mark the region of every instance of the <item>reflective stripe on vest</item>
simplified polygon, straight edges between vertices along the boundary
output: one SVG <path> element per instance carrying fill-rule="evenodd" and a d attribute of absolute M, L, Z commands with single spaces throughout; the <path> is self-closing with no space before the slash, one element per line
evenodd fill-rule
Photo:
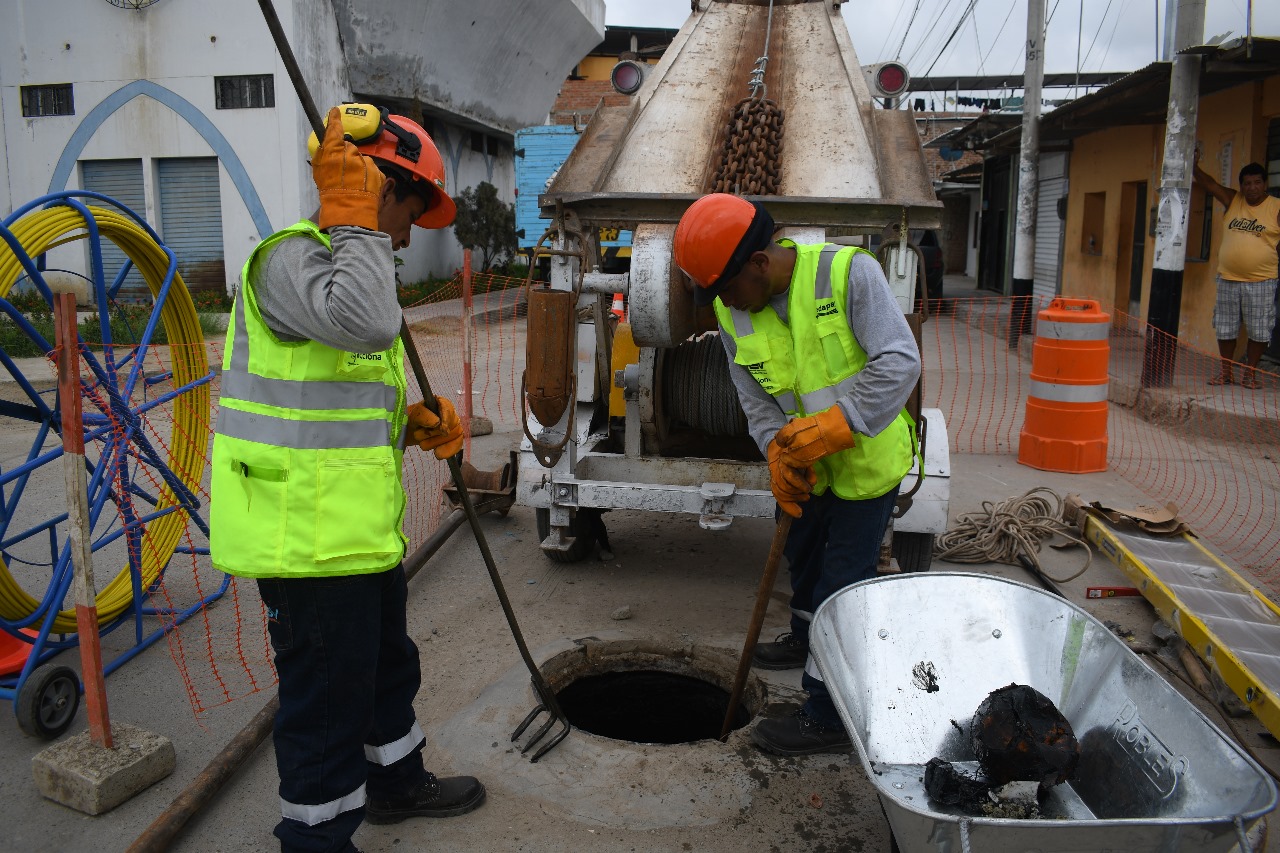
<path fill-rule="evenodd" d="M 366 786 L 363 782 L 356 790 L 344 796 L 326 803 L 315 805 L 294 804 L 281 798 L 281 811 L 284 818 L 301 822 L 309 826 L 313 826 L 336 818 L 341 814 L 364 806 L 367 801 Z"/>
<path fill-rule="evenodd" d="M 1108 383 L 1081 385 L 1054 383 L 1049 383 L 1031 380 L 1029 395 L 1047 401 L 1074 403 L 1089 403 L 1106 402 L 1108 398 Z"/>
<path fill-rule="evenodd" d="M 244 299 L 236 299 L 233 320 L 235 324 L 230 369 L 224 373 L 221 386 L 221 396 L 278 408 L 327 410 L 338 409 L 381 409 L 392 413 L 396 412 L 397 396 L 396 389 L 381 382 L 309 381 L 268 378 L 249 372 L 249 335 L 244 313 Z"/>
<path fill-rule="evenodd" d="M 817 277 L 815 281 L 815 299 L 821 300 L 834 298 L 833 287 L 831 276 L 831 268 L 835 257 L 842 248 L 835 245 L 826 245 L 819 255 Z"/>
<path fill-rule="evenodd" d="M 387 447 L 390 442 L 390 423 L 386 421 L 315 421 L 284 418 L 233 408 L 223 405 L 218 413 L 217 433 L 239 439 L 288 448 L 313 450 L 335 448 Z"/>

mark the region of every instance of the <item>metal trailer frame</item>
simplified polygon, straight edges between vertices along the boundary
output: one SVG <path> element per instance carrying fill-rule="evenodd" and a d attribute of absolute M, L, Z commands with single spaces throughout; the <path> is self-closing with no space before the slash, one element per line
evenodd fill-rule
<path fill-rule="evenodd" d="M 817 243 L 837 234 L 878 233 L 890 223 L 928 228 L 941 226 L 941 208 L 927 171 L 914 120 L 907 111 L 874 109 L 873 92 L 836 5 L 814 0 L 776 4 L 700 1 L 628 106 L 600 107 L 538 204 L 550 224 L 551 289 L 576 294 L 579 326 L 561 341 L 530 341 L 530 367 L 576 357 L 577 399 L 560 411 L 557 424 L 542 424 L 527 414 L 517 502 L 538 508 L 543 548 L 553 559 L 568 561 L 586 556 L 574 535 L 579 510 L 629 509 L 697 514 L 703 527 L 722 530 L 736 517 L 772 518 L 776 511 L 765 462 L 660 455 L 666 421 L 657 373 L 663 351 L 678 347 L 700 331 L 684 276 L 673 264 L 674 224 L 708 186 L 709 156 L 728 145 L 725 117 L 747 90 L 738 88 L 751 76 L 751 94 L 770 92 L 787 111 L 782 174 L 773 196 L 744 196 L 761 202 L 798 243 Z M 927 424 L 923 481 L 894 527 L 898 534 L 926 537 L 946 530 L 950 471 L 946 427 L 937 409 L 922 413 Z M 604 226 L 632 229 L 632 261 L 629 275 L 608 275 L 579 267 L 594 255 L 585 236 Z M 639 360 L 624 367 L 610 363 L 605 300 L 614 293 L 626 293 Z M 912 313 L 918 256 L 901 244 L 889 266 L 890 283 L 905 313 Z M 625 423 L 621 453 L 609 448 L 608 388 L 624 389 Z M 910 550 L 923 569 L 932 552 L 918 541 Z M 770 43 L 787 61 L 766 65 Z M 914 473 L 903 484 L 904 494 L 917 485 Z"/>

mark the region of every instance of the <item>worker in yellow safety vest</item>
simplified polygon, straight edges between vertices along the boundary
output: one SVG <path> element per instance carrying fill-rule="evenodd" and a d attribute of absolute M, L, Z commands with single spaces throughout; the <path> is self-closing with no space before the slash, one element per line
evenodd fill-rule
<path fill-rule="evenodd" d="M 377 823 L 461 814 L 482 804 L 486 788 L 473 777 L 438 778 L 424 769 L 421 753 L 426 740 L 412 706 L 421 681 L 418 649 L 407 633 L 401 469 L 403 448 L 411 442 L 445 460 L 462 449 L 462 429 L 452 405 L 439 397 L 439 417 L 420 403 L 408 405 L 393 252 L 409 244 L 411 227 L 440 228 L 452 223 L 456 207 L 445 191 L 443 163 L 433 141 L 419 125 L 368 105 L 348 104 L 330 111 L 323 142 L 311 137 L 312 170 L 320 201 L 318 213 L 263 240 L 244 265 L 226 343 L 212 461 L 210 543 L 213 564 L 229 574 L 256 579 L 263 602 L 279 680 L 279 707 L 273 728 L 283 817 L 274 830 L 283 851 L 349 851 L 362 818 Z"/>
<path fill-rule="evenodd" d="M 773 218 L 761 204 L 719 192 L 697 200 L 681 218 L 674 236 L 675 263 L 693 281 L 695 305 L 714 305 L 732 376 L 752 436 L 769 462 L 772 489 L 781 511 L 796 517 L 785 545 L 793 591 L 791 631 L 755 648 L 754 663 L 765 670 L 805 667 L 801 685 L 809 692 L 808 701 L 788 717 L 762 720 L 752 731 L 753 741 L 766 751 L 787 756 L 847 750 L 851 743 L 808 649 L 809 626 L 816 608 L 838 589 L 875 576 L 880 549 L 901 483 L 914 456 L 913 427 L 903 407 L 920 374 L 920 360 L 915 340 L 874 256 L 857 248 L 776 240 Z"/>

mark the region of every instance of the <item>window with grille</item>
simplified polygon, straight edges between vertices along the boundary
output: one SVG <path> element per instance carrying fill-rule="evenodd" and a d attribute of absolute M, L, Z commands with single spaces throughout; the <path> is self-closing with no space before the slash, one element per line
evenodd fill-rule
<path fill-rule="evenodd" d="M 501 142 L 497 137 L 476 131 L 471 131 L 470 136 L 470 146 L 471 150 L 477 153 L 492 155 L 496 155 L 500 153 L 500 148 Z"/>
<path fill-rule="evenodd" d="M 20 86 L 22 110 L 23 117 L 65 116 L 74 115 L 73 84 L 54 84 Z"/>
<path fill-rule="evenodd" d="M 215 77 L 215 105 L 217 109 L 271 108 L 275 106 L 274 99 L 274 85 L 273 74 L 247 75 Z"/>

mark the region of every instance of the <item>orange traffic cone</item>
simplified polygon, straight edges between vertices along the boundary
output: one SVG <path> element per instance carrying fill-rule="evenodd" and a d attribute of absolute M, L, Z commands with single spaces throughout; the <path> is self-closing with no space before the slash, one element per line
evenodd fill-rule
<path fill-rule="evenodd" d="M 624 313 L 624 304 L 623 295 L 620 293 L 614 293 L 611 311 L 620 321 L 623 317 Z"/>

